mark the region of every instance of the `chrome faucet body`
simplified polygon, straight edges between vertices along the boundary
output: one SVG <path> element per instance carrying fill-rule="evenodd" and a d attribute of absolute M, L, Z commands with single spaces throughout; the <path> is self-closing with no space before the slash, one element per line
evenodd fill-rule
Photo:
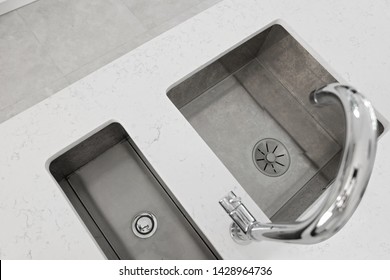
<path fill-rule="evenodd" d="M 256 220 L 237 196 L 232 191 L 221 200 L 220 204 L 234 221 L 231 231 L 233 236 L 237 241 L 254 240 L 271 240 L 291 243 L 312 244 L 326 240 L 339 231 L 347 222 L 358 206 L 366 189 L 374 164 L 377 142 L 377 120 L 373 108 L 368 100 L 363 95 L 352 88 L 338 83 L 333 83 L 314 91 L 310 95 L 311 102 L 319 106 L 327 105 L 336 102 L 340 102 L 344 111 L 346 128 L 344 148 L 337 176 L 327 192 L 326 196 L 317 209 L 305 220 L 292 223 L 263 223 Z"/>

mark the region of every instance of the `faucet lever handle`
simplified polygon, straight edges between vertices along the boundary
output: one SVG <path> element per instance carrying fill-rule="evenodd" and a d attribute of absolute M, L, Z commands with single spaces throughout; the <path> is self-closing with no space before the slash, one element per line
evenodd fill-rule
<path fill-rule="evenodd" d="M 220 204 L 225 210 L 233 220 L 238 227 L 246 234 L 247 234 L 250 228 L 256 220 L 241 201 L 241 198 L 236 196 L 231 190 L 224 198 L 219 201 Z"/>
<path fill-rule="evenodd" d="M 231 190 L 224 198 L 220 200 L 220 204 L 225 210 L 229 215 L 232 211 L 234 211 L 239 205 L 243 204 L 241 202 L 241 198 L 236 196 Z"/>

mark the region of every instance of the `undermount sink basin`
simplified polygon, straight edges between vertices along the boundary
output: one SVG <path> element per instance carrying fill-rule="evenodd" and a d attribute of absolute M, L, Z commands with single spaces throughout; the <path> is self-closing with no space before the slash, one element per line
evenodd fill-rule
<path fill-rule="evenodd" d="M 172 195 L 168 193 L 140 152 L 132 142 L 129 136 L 120 124 L 113 123 L 95 134 L 52 161 L 50 165 L 50 171 L 65 193 L 74 207 L 105 254 L 110 259 L 215 259 L 216 257 L 195 228 L 187 219 L 185 214 L 177 205 Z"/>
<path fill-rule="evenodd" d="M 334 77 L 280 25 L 273 25 L 209 64 L 168 90 L 167 95 L 178 109 L 234 176 L 256 203 L 273 222 L 293 222 L 313 204 L 332 182 L 337 172 L 344 140 L 345 126 L 342 107 L 337 105 L 317 108 L 308 101 L 310 92 L 327 84 L 337 82 Z M 379 134 L 383 132 L 383 125 L 378 122 Z"/>

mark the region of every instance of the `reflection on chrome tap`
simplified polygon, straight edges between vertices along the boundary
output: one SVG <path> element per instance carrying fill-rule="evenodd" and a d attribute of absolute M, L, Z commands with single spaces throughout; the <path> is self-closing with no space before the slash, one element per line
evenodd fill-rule
<path fill-rule="evenodd" d="M 320 242 L 329 238 L 339 231 L 346 223 L 352 215 L 359 204 L 367 186 L 372 170 L 375 158 L 377 142 L 377 120 L 373 108 L 368 100 L 356 90 L 348 86 L 337 83 L 333 83 L 312 92 L 309 97 L 313 104 L 320 106 L 327 105 L 339 101 L 343 107 L 346 123 L 346 130 L 345 141 L 342 158 L 337 175 L 328 192 L 326 197 L 316 211 L 304 221 L 292 223 L 263 223 L 255 220 L 248 210 L 237 196 L 232 191 L 219 202 L 235 223 L 231 228 L 231 232 L 241 230 L 243 234 L 232 234 L 236 241 L 255 240 L 272 240 L 292 243 L 311 244 Z"/>

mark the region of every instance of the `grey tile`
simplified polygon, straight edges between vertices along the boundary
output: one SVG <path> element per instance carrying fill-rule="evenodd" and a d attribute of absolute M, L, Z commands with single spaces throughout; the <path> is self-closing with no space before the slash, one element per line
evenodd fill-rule
<path fill-rule="evenodd" d="M 214 5 L 223 0 L 198 0 L 202 2 L 185 10 L 173 16 L 169 19 L 165 21 L 150 29 L 149 32 L 152 36 L 156 36 L 161 34 L 166 31 L 181 23 L 198 14 Z M 195 4 L 198 1 L 194 1 Z"/>
<path fill-rule="evenodd" d="M 151 1 L 132 1 L 110 0 L 106 1 L 68 0 L 41 0 L 0 17 L 0 96 L 0 122 L 6 120 L 83 77 L 130 51 L 155 36 L 180 23 L 222 0 Z M 141 21 L 148 23 L 148 28 L 152 28 L 147 31 Z M 134 10 L 142 20 L 140 21 L 130 10 Z"/>
<path fill-rule="evenodd" d="M 149 40 L 153 38 L 149 33 L 142 33 L 142 34 L 134 37 L 128 42 L 108 52 L 101 57 L 97 58 L 65 76 L 69 83 L 72 83 L 84 77 L 118 58 L 134 49 Z"/>
<path fill-rule="evenodd" d="M 55 1 L 45 0 L 40 0 L 18 10 L 18 12 L 24 19 L 30 27 L 38 39 L 63 73 L 67 74 L 75 70 L 130 40 L 134 37 L 146 31 L 137 19 L 126 7 L 120 0 L 97 0 L 93 1 L 83 0 L 59 0 Z"/>
<path fill-rule="evenodd" d="M 10 12 L 8 13 L 0 16 L 0 38 L 2 38 L 6 36 L 10 36 L 15 33 L 23 31 L 26 31 L 26 28 L 19 16 L 14 12 Z"/>
<path fill-rule="evenodd" d="M 223 0 L 198 0 L 201 2 L 196 6 L 199 6 L 201 8 L 208 8 L 222 1 Z"/>
<path fill-rule="evenodd" d="M 9 108 L 25 99 L 30 100 L 26 104 L 33 104 L 35 99 L 40 101 L 43 96 L 47 96 L 53 93 L 56 88 L 58 83 L 64 82 L 62 73 L 58 69 L 39 43 L 32 32 L 28 30 L 23 21 L 14 11 L 0 17 L 0 109 Z M 2 112 L 2 119 L 10 115 L 15 114 L 15 108 L 12 113 Z"/>
<path fill-rule="evenodd" d="M 134 15 L 149 29 L 153 29 L 167 21 L 178 16 L 178 15 L 200 3 L 200 0 L 122 0 L 127 6 Z M 182 20 L 178 21 L 181 22 Z"/>
<path fill-rule="evenodd" d="M 174 27 L 194 16 L 202 11 L 203 10 L 199 10 L 196 6 L 185 10 L 181 12 L 167 20 L 150 29 L 149 30 L 148 32 L 153 36 L 157 36 Z"/>

